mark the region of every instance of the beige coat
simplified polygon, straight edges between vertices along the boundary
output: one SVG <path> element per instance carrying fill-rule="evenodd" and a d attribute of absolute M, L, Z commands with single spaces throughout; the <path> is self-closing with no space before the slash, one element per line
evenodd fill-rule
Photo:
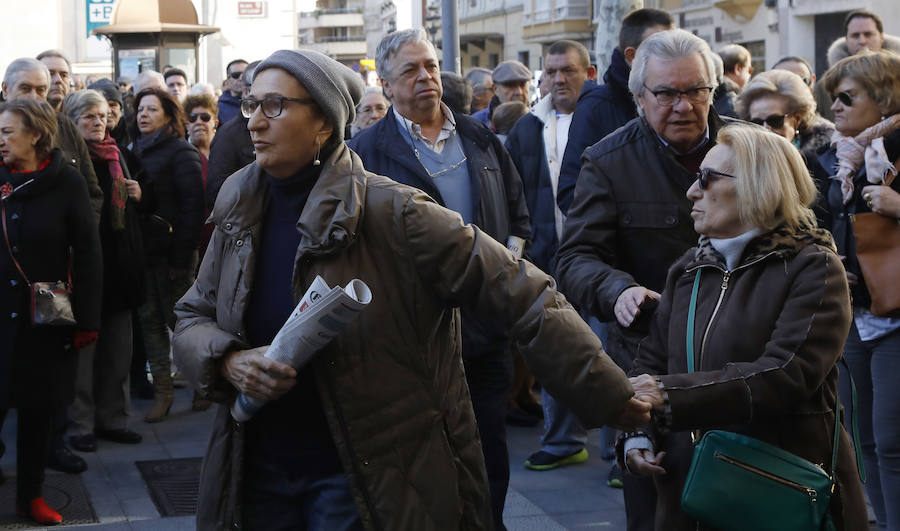
<path fill-rule="evenodd" d="M 504 247 L 418 190 L 365 171 L 357 155 L 342 144 L 326 163 L 297 224 L 301 235 L 293 278 L 294 296 L 298 300 L 317 274 L 334 286 L 359 277 L 371 287 L 374 299 L 367 309 L 313 361 L 325 413 L 366 529 L 485 529 L 491 526 L 487 479 L 461 357 L 459 304 L 471 307 L 476 313 L 505 323 L 536 375 L 591 428 L 611 420 L 633 393 L 627 378 L 604 353 L 598 339 L 554 287 L 552 279 L 525 261 L 516 261 Z M 228 350 L 245 348 L 243 321 L 254 279 L 254 245 L 261 227 L 265 193 L 261 169 L 254 163 L 230 177 L 222 187 L 212 217 L 217 225 L 196 282 L 176 306 L 175 358 L 180 368 L 202 394 L 222 401 L 204 461 L 198 511 L 198 529 L 241 529 L 242 426 L 231 420 L 228 409 L 236 391 L 219 375 L 219 360 Z"/>

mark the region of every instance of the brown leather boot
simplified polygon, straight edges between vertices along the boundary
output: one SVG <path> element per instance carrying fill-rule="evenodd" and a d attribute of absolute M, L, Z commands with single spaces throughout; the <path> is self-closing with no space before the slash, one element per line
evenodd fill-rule
<path fill-rule="evenodd" d="M 192 411 L 204 411 L 210 408 L 212 404 L 210 400 L 202 398 L 195 390 L 192 401 Z"/>
<path fill-rule="evenodd" d="M 154 389 L 154 402 L 152 406 L 145 417 L 145 422 L 154 423 L 164 420 L 168 414 L 174 399 L 174 393 L 171 375 L 165 374 L 158 378 L 154 377 L 153 387 Z"/>

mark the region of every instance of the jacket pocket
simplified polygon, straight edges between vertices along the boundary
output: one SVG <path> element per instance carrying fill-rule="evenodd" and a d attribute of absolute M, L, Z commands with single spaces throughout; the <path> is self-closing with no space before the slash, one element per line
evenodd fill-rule
<path fill-rule="evenodd" d="M 649 202 L 622 202 L 617 204 L 619 227 L 626 229 L 663 228 L 673 228 L 679 225 L 678 206 L 669 203 Z"/>

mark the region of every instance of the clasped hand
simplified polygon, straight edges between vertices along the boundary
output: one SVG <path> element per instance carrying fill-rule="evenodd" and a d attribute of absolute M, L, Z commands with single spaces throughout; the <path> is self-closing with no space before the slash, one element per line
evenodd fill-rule
<path fill-rule="evenodd" d="M 654 308 L 658 303 L 660 298 L 660 294 L 656 292 L 640 286 L 634 286 L 623 291 L 616 300 L 614 307 L 614 314 L 619 324 L 624 327 L 629 327 L 642 310 Z"/>
<path fill-rule="evenodd" d="M 264 356 L 268 346 L 263 346 L 248 350 L 232 351 L 225 356 L 221 369 L 222 375 L 237 389 L 242 393 L 252 398 L 271 401 L 281 397 L 296 385 L 297 371 L 290 366 L 268 358 Z"/>

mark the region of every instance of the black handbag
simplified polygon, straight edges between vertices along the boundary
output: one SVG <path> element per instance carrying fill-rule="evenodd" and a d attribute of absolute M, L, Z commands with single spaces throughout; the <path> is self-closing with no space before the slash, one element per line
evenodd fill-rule
<path fill-rule="evenodd" d="M 37 326 L 74 326 L 76 322 L 71 302 L 71 257 L 69 260 L 67 281 L 35 282 L 30 282 L 22 267 L 16 259 L 10 244 L 7 229 L 5 206 L 6 202 L 6 196 L 0 203 L 0 217 L 2 217 L 2 224 L 4 237 L 10 258 L 26 283 L 29 290 L 31 324 Z"/>
<path fill-rule="evenodd" d="M 828 470 L 781 448 L 742 434 L 718 430 L 707 431 L 695 447 L 692 461 L 683 489 L 681 503 L 684 512 L 703 524 L 719 529 L 738 531 L 755 531 L 761 529 L 792 531 L 825 531 L 835 529 L 827 511 L 834 488 L 840 431 L 840 411 L 836 401 L 834 433 L 831 462 Z M 701 269 L 697 271 L 693 286 L 687 321 L 687 356 L 688 372 L 694 372 L 694 324 Z M 865 483 L 856 420 L 856 392 L 851 375 L 853 429 L 860 477 Z"/>

